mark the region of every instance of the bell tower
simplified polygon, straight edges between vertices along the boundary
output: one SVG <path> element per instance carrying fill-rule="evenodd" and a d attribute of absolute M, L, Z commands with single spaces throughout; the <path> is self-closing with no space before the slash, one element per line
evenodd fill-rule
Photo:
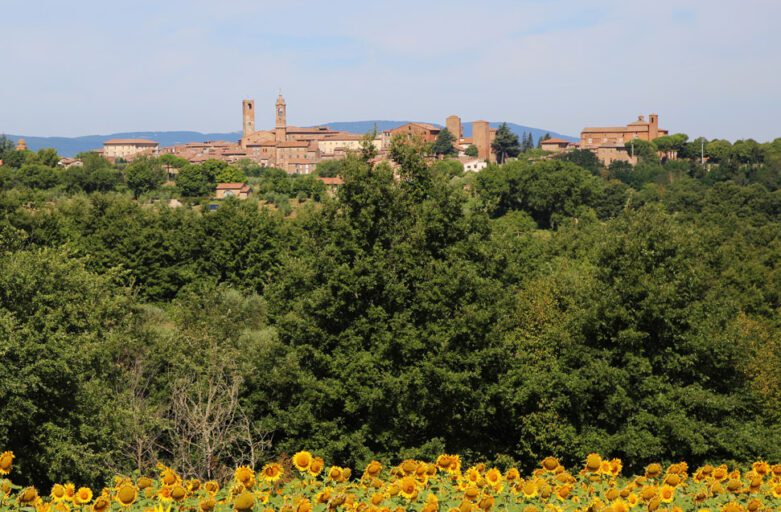
<path fill-rule="evenodd" d="M 284 142 L 286 139 L 286 104 L 282 95 L 280 94 L 277 99 L 276 104 L 276 117 L 275 134 L 277 142 Z"/>
<path fill-rule="evenodd" d="M 249 99 L 245 99 L 242 103 L 243 117 L 243 137 L 246 137 L 252 134 L 255 130 L 255 123 L 254 100 Z"/>

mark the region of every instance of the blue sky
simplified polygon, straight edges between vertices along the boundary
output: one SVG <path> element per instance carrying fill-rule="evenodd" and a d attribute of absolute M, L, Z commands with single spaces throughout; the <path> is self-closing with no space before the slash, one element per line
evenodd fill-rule
<path fill-rule="evenodd" d="M 692 136 L 769 139 L 781 136 L 781 29 L 781 0 L 659 0 L 652 2 L 567 0 L 397 1 L 137 0 L 129 3 L 100 0 L 0 0 L 0 132 L 44 136 L 69 136 L 141 130 L 239 131 L 241 99 L 249 97 L 256 99 L 258 128 L 273 125 L 273 103 L 280 88 L 288 101 L 288 122 L 301 125 L 365 119 L 415 119 L 442 123 L 447 115 L 458 114 L 465 120 L 504 120 L 575 135 L 585 126 L 626 124 L 638 115 L 658 111 L 663 127 Z"/>

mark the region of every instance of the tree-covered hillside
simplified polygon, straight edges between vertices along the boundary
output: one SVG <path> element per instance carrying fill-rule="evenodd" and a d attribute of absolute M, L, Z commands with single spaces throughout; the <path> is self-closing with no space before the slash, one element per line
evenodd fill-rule
<path fill-rule="evenodd" d="M 781 458 L 781 139 L 769 144 L 716 142 L 704 167 L 699 161 L 700 142 L 663 141 L 634 168 L 619 164 L 606 168 L 577 151 L 554 159 L 535 149 L 476 174 L 464 175 L 456 160 L 431 160 L 419 146 L 396 141 L 389 153 L 397 169 L 358 154 L 320 169 L 345 180 L 332 198 L 314 177 L 289 177 L 269 169 L 142 159 L 118 168 L 86 155 L 84 168 L 59 169 L 48 152 L 19 154 L 3 144 L 0 179 L 0 446 L 18 455 L 15 482 L 104 482 L 115 472 L 145 471 L 161 460 L 195 476 L 218 476 L 223 469 L 309 448 L 338 464 L 362 467 L 368 461 L 460 453 L 470 460 L 532 467 L 549 454 L 572 466 L 592 451 L 621 458 L 631 472 L 656 460 L 699 463 Z M 212 212 L 207 198 L 219 176 L 249 179 L 258 194 L 247 201 L 225 200 Z M 175 186 L 164 186 L 164 167 L 179 169 Z M 679 159 L 658 158 L 670 142 Z M 166 206 L 173 196 L 185 203 L 177 209 Z"/>

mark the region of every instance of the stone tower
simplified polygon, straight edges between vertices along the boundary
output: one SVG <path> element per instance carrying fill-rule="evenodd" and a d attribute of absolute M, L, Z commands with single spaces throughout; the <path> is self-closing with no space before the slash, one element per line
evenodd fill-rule
<path fill-rule="evenodd" d="M 28 147 L 25 140 L 21 138 L 17 140 L 16 148 L 15 146 L 16 151 L 25 151 L 29 148 Z"/>
<path fill-rule="evenodd" d="M 277 142 L 284 142 L 286 139 L 286 104 L 282 95 L 280 94 L 276 102 L 276 118 L 275 133 Z"/>
<path fill-rule="evenodd" d="M 452 134 L 455 140 L 455 144 L 453 145 L 458 145 L 463 136 L 461 119 L 455 115 L 450 115 L 446 120 L 446 127 L 448 131 Z"/>
<path fill-rule="evenodd" d="M 656 139 L 659 135 L 658 120 L 658 114 L 654 113 L 649 114 L 649 139 L 652 140 Z"/>
<path fill-rule="evenodd" d="M 472 122 L 472 130 L 473 144 L 478 148 L 478 158 L 488 161 L 490 159 L 491 155 L 490 127 L 487 121 L 480 120 Z"/>
<path fill-rule="evenodd" d="M 254 100 L 248 99 L 242 101 L 243 119 L 243 137 L 246 137 L 250 135 L 255 132 L 255 117 Z"/>

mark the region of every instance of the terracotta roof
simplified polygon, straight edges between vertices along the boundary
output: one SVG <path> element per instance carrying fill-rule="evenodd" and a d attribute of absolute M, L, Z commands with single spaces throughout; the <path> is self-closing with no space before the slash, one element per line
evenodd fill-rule
<path fill-rule="evenodd" d="M 560 138 L 551 138 L 546 140 L 541 141 L 541 144 L 547 144 L 545 143 L 554 144 L 568 144 L 571 142 Z"/>
<path fill-rule="evenodd" d="M 334 186 L 342 185 L 344 182 L 342 178 L 338 177 L 318 177 L 318 179 L 324 183 L 326 185 L 336 185 Z"/>
<path fill-rule="evenodd" d="M 216 188 L 219 190 L 229 190 L 244 189 L 245 187 L 249 188 L 247 184 L 245 183 L 219 183 Z"/>
<path fill-rule="evenodd" d="M 281 148 L 308 147 L 310 143 L 307 141 L 284 141 L 286 142 L 281 142 L 276 144 L 276 146 Z"/>
<path fill-rule="evenodd" d="M 603 133 L 622 133 L 626 132 L 633 131 L 626 126 L 620 127 L 588 127 L 583 129 L 582 133 L 592 132 Z"/>
<path fill-rule="evenodd" d="M 158 145 L 157 142 L 145 139 L 112 139 L 104 142 L 104 145 Z"/>

